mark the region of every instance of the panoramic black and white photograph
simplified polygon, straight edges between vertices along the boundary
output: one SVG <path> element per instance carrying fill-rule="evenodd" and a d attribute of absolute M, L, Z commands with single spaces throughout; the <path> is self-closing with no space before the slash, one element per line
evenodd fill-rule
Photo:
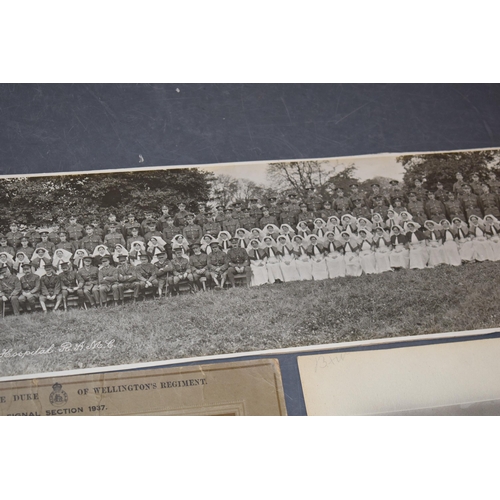
<path fill-rule="evenodd" d="M 490 149 L 435 153 L 393 154 L 290 161 L 260 162 L 7 177 L 0 178 L 0 296 L 2 335 L 0 339 L 0 373 L 1 377 L 258 351 L 392 337 L 499 327 L 500 241 L 500 150 Z"/>

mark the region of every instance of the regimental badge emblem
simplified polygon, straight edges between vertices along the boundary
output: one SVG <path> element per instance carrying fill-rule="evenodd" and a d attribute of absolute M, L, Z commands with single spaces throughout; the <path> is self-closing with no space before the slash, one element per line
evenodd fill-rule
<path fill-rule="evenodd" d="M 56 383 L 52 386 L 53 390 L 49 396 L 49 400 L 52 405 L 57 407 L 62 406 L 67 403 L 68 399 L 67 393 L 62 389 L 62 384 Z"/>

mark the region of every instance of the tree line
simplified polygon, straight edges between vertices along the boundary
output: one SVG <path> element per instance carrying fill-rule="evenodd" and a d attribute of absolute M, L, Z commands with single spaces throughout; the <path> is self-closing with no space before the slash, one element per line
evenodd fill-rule
<path fill-rule="evenodd" d="M 167 204 L 174 212 L 179 201 L 186 203 L 188 210 L 196 211 L 198 203 L 203 201 L 226 206 L 237 201 L 246 203 L 253 197 L 265 202 L 269 197 L 293 192 L 305 198 L 308 188 L 312 187 L 326 200 L 334 197 L 336 188 L 340 187 L 347 191 L 350 183 L 357 182 L 362 190 L 369 190 L 370 184 L 375 181 L 385 187 L 391 178 L 382 176 L 360 182 L 357 178 L 355 160 L 345 166 L 321 160 L 307 160 L 287 162 L 272 162 L 267 165 L 267 176 L 270 182 L 270 188 L 247 179 L 238 179 L 228 175 L 216 175 L 198 168 L 65 175 L 38 177 L 23 177 L 0 180 L 0 228 L 7 228 L 11 220 L 15 219 L 22 223 L 34 222 L 41 225 L 47 219 L 67 218 L 71 213 L 83 221 L 91 218 L 102 219 L 113 210 L 120 221 L 131 212 L 137 214 L 149 210 L 159 214 L 162 205 Z M 403 180 L 406 187 L 413 187 L 416 178 L 422 178 L 427 189 L 434 189 L 437 182 L 441 180 L 446 190 L 451 190 L 457 172 L 461 172 L 467 180 L 472 173 L 477 173 L 481 181 L 486 181 L 491 170 L 500 176 L 500 152 L 495 150 L 443 153 L 403 155 L 396 158 L 404 170 Z"/>
<path fill-rule="evenodd" d="M 119 220 L 127 216 L 129 212 L 143 212 L 148 210 L 159 212 L 163 203 L 172 207 L 182 201 L 193 210 L 198 202 L 209 200 L 213 174 L 194 168 L 182 169 L 68 175 L 37 177 L 25 177 L 5 179 L 0 180 L 0 226 L 7 226 L 10 220 L 15 219 L 22 223 L 34 222 L 41 225 L 47 219 L 67 218 L 71 214 L 76 216 L 82 221 L 90 218 L 103 219 L 110 212 L 115 212 Z"/>

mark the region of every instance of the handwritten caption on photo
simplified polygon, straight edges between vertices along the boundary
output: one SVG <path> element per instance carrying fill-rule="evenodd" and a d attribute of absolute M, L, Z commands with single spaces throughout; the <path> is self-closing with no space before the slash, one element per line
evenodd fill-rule
<path fill-rule="evenodd" d="M 65 342 L 57 346 L 53 343 L 48 347 L 38 347 L 33 350 L 16 351 L 12 348 L 8 349 L 4 349 L 0 353 L 0 362 L 7 359 L 17 358 L 21 359 L 29 357 L 48 355 L 58 353 L 73 353 L 97 350 L 107 350 L 112 349 L 115 345 L 115 338 L 108 341 L 83 341 L 79 343 Z"/>

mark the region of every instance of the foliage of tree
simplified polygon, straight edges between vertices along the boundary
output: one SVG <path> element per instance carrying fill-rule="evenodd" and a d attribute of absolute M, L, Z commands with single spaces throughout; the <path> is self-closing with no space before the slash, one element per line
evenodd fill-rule
<path fill-rule="evenodd" d="M 255 182 L 248 179 L 241 179 L 238 186 L 238 190 L 236 194 L 236 200 L 244 203 L 248 202 L 250 199 L 255 198 L 259 199 L 263 198 L 268 190 L 264 186 L 256 184 Z"/>
<path fill-rule="evenodd" d="M 426 187 L 433 189 L 438 181 L 442 182 L 445 189 L 451 190 L 454 182 L 456 182 L 456 173 L 461 172 L 465 180 L 468 181 L 473 173 L 477 173 L 481 181 L 487 181 L 489 172 L 493 171 L 500 176 L 500 152 L 492 150 L 484 151 L 471 151 L 441 154 L 406 155 L 398 157 L 397 161 L 402 164 L 405 172 L 404 177 L 404 182 L 409 186 L 413 186 L 416 178 L 424 178 Z"/>
<path fill-rule="evenodd" d="M 145 210 L 153 210 L 159 214 L 162 205 L 166 204 L 173 208 L 182 200 L 192 209 L 196 209 L 196 202 L 209 200 L 210 186 L 213 175 L 198 169 L 171 169 L 161 170 L 56 176 L 11 178 L 0 180 L 0 217 L 4 227 L 8 220 L 15 219 L 25 222 L 41 223 L 45 218 L 52 219 L 62 216 L 67 218 L 71 213 L 84 220 L 95 217 L 103 220 L 111 211 L 115 212 L 118 218 L 123 218 L 130 212 L 136 213 L 140 217 Z"/>
<path fill-rule="evenodd" d="M 304 198 L 307 194 L 307 189 L 313 187 L 317 189 L 317 192 L 323 195 L 331 195 L 333 191 L 336 187 L 347 187 L 349 183 L 355 180 L 354 174 L 356 169 L 353 163 L 347 166 L 341 165 L 342 170 L 339 170 L 339 165 L 331 165 L 328 161 L 318 160 L 281 162 L 269 163 L 267 170 L 267 175 L 276 190 L 288 192 L 294 192 Z"/>
<path fill-rule="evenodd" d="M 271 194 L 275 194 L 273 190 L 248 179 L 238 179 L 229 175 L 221 174 L 214 177 L 211 183 L 211 200 L 216 204 L 221 204 L 225 206 L 231 203 L 238 202 L 247 203 L 250 199 L 255 198 L 262 200 L 266 200 Z"/>
<path fill-rule="evenodd" d="M 229 175 L 221 174 L 215 176 L 211 183 L 211 194 L 210 199 L 217 204 L 221 204 L 225 206 L 235 199 L 238 188 L 238 181 L 239 180 Z"/>

